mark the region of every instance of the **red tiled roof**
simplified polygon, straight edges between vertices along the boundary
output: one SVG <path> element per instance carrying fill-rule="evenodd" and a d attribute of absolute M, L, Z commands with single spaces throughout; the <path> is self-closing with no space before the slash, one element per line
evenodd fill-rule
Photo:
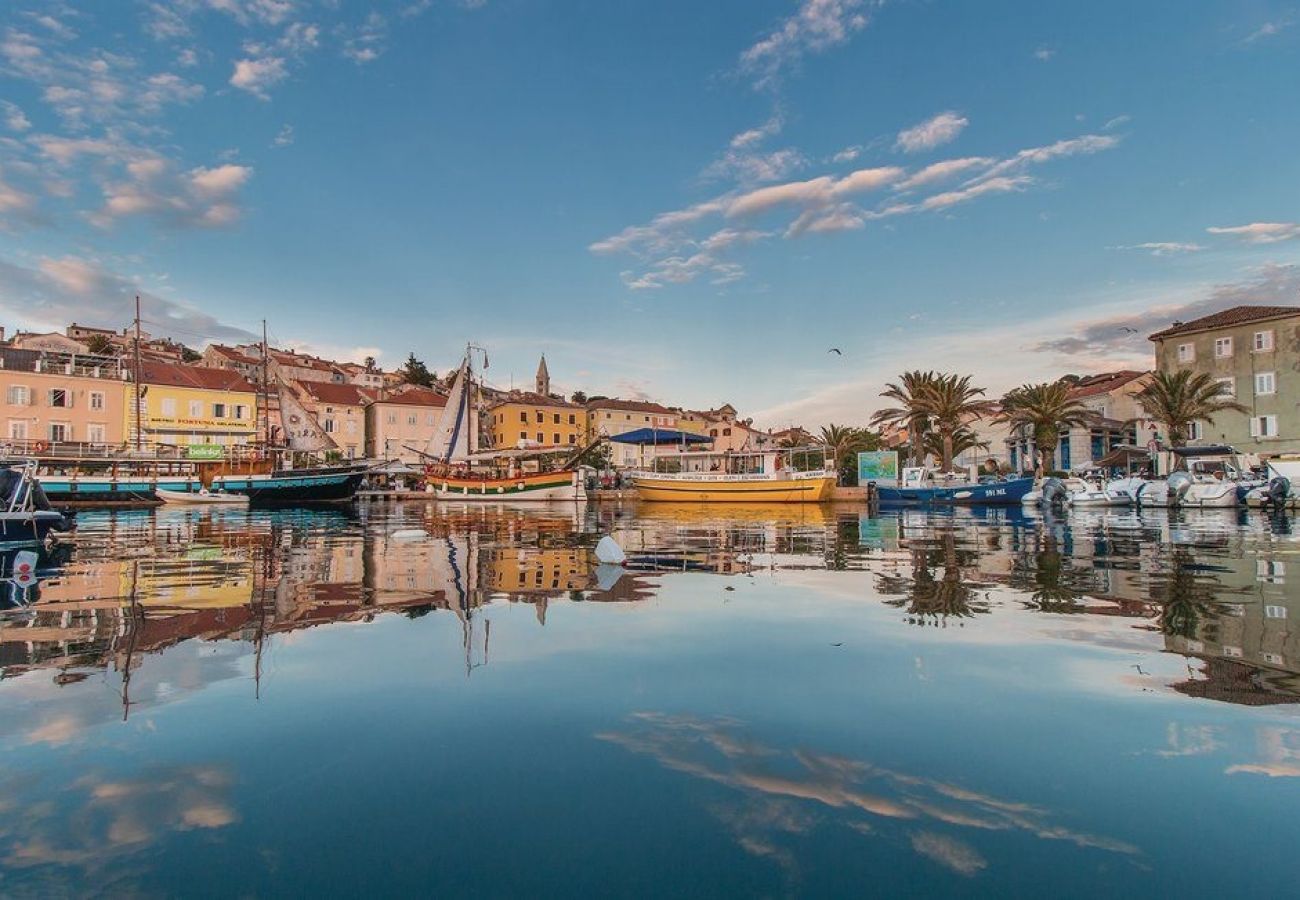
<path fill-rule="evenodd" d="M 1210 329 L 1227 327 L 1259 321 L 1292 316 L 1300 316 L 1300 307 L 1242 305 L 1234 307 L 1184 323 L 1177 323 L 1170 327 L 1149 336 L 1149 340 L 1157 340 L 1176 335 L 1185 334 Z"/>
<path fill-rule="evenodd" d="M 352 384 L 338 384 L 330 382 L 308 382 L 297 382 L 299 390 L 319 402 L 340 405 L 362 406 L 374 401 L 377 396 L 377 390 L 365 388 Z"/>
<path fill-rule="evenodd" d="M 570 408 L 581 409 L 581 406 L 560 398 L 546 396 L 531 392 L 521 392 L 504 395 L 495 406 L 512 404 L 547 407 Z"/>
<path fill-rule="evenodd" d="M 381 399 L 377 402 L 411 406 L 446 407 L 447 397 L 433 390 L 422 387 L 411 387 L 399 393 L 392 394 Z"/>
<path fill-rule="evenodd" d="M 1105 394 L 1147 374 L 1143 372 L 1130 370 L 1122 370 L 1088 377 L 1082 379 L 1074 385 L 1070 391 L 1070 398 L 1078 399 Z"/>
<path fill-rule="evenodd" d="M 252 393 L 257 393 L 257 388 L 242 375 L 236 371 L 149 360 L 143 360 L 140 366 L 141 384 L 166 385 L 211 390 L 221 390 Z"/>
<path fill-rule="evenodd" d="M 253 357 L 231 347 L 223 345 L 213 344 L 210 348 L 214 352 L 231 360 L 239 363 L 251 365 L 259 365 L 261 362 L 260 358 Z"/>
<path fill-rule="evenodd" d="M 586 404 L 587 410 L 606 409 L 634 412 L 652 413 L 662 415 L 672 415 L 674 411 L 660 404 L 648 401 L 624 400 L 614 398 L 591 401 Z"/>

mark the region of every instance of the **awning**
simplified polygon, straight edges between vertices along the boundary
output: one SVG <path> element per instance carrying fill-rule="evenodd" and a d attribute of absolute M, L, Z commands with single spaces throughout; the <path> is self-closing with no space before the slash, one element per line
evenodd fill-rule
<path fill-rule="evenodd" d="M 1133 463 L 1141 463 L 1149 461 L 1150 455 L 1149 450 L 1129 445 L 1120 445 L 1112 448 L 1111 452 L 1092 463 L 1090 467 L 1109 468 L 1128 466 Z"/>
<path fill-rule="evenodd" d="M 664 446 L 688 444 L 705 444 L 712 443 L 713 438 L 695 433 L 669 429 L 660 429 L 642 428 L 626 433 L 611 437 L 612 442 L 645 446 Z"/>
<path fill-rule="evenodd" d="M 1181 457 L 1226 456 L 1236 455 L 1237 451 L 1233 447 L 1226 445 L 1197 445 L 1172 448 L 1173 453 Z"/>

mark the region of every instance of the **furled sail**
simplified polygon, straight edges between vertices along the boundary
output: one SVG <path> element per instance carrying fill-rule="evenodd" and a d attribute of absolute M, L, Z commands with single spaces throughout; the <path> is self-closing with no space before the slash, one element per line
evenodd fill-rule
<path fill-rule="evenodd" d="M 428 444 L 428 455 L 444 463 L 464 460 L 475 447 L 470 433 L 477 427 L 476 417 L 471 406 L 472 388 L 470 362 L 467 356 L 456 375 L 446 405 L 441 413 L 437 427 Z"/>
<path fill-rule="evenodd" d="M 290 387 L 281 380 L 278 388 L 281 416 L 289 448 L 294 451 L 319 452 L 337 449 L 337 445 L 299 401 Z"/>

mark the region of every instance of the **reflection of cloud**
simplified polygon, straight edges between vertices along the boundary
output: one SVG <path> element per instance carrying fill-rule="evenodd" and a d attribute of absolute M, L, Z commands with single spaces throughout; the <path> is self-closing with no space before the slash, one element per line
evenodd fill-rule
<path fill-rule="evenodd" d="M 1045 840 L 1066 841 L 1080 847 L 1125 854 L 1138 854 L 1137 848 L 1115 839 L 1078 832 L 1047 821 L 1047 811 L 1028 804 L 1005 800 L 932 779 L 891 771 L 863 761 L 797 749 L 785 750 L 766 746 L 743 735 L 739 721 L 728 718 L 704 719 L 642 711 L 629 717 L 629 729 L 596 734 L 598 738 L 650 757 L 667 769 L 687 774 L 740 791 L 751 805 L 738 813 L 718 814 L 748 852 L 777 859 L 787 870 L 792 862 L 789 849 L 778 844 L 782 835 L 807 831 L 820 815 L 829 815 L 837 823 L 866 834 L 875 834 L 877 826 L 904 821 L 942 823 L 955 828 L 1020 832 Z M 975 874 L 988 866 L 981 854 L 953 837 L 919 830 L 909 838 L 915 851 L 967 876 Z"/>
<path fill-rule="evenodd" d="M 923 832 L 912 835 L 911 844 L 916 852 L 933 860 L 964 876 L 972 876 L 987 867 L 987 861 L 976 851 L 968 845 L 953 838 L 929 832 Z"/>
<path fill-rule="evenodd" d="M 233 779 L 228 772 L 213 766 L 149 769 L 133 780 L 109 780 L 94 774 L 79 778 L 59 799 L 49 800 L 40 784 L 31 789 L 41 791 L 41 800 L 24 804 L 19 800 L 0 826 L 0 858 L 11 867 L 61 866 L 97 871 L 111 865 L 122 865 L 127 855 L 165 838 L 171 833 L 199 829 L 218 829 L 236 822 L 238 817 L 227 797 Z"/>
<path fill-rule="evenodd" d="M 1257 731 L 1262 760 L 1258 763 L 1233 765 L 1226 769 L 1226 774 L 1259 774 L 1271 777 L 1300 777 L 1300 730 L 1275 726 L 1264 726 Z"/>

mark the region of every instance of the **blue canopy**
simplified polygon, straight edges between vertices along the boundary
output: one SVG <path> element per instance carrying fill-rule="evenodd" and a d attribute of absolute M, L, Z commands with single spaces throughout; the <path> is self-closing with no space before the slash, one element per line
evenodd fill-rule
<path fill-rule="evenodd" d="M 642 428 L 626 433 L 611 437 L 611 441 L 619 443 L 645 446 L 650 445 L 657 446 L 661 445 L 702 444 L 712 443 L 713 438 L 703 435 L 671 429 L 660 429 Z"/>

